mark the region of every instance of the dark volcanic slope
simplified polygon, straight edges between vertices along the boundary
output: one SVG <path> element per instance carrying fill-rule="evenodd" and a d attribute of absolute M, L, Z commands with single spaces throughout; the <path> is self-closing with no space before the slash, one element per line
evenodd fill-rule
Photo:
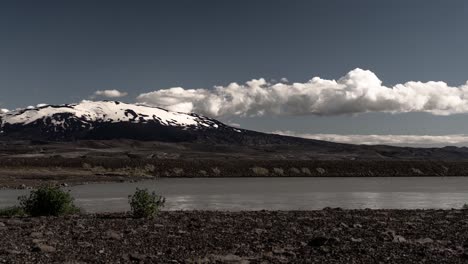
<path fill-rule="evenodd" d="M 228 126 L 214 119 L 191 113 L 191 114 L 172 112 L 161 108 L 130 104 L 113 101 L 84 101 L 79 104 L 59 105 L 43 105 L 33 108 L 28 108 L 0 114 L 1 132 L 0 139 L 17 140 L 35 140 L 58 141 L 130 139 L 146 141 L 179 142 L 203 142 L 215 144 L 256 145 L 275 144 L 297 145 L 306 144 L 322 145 L 337 144 L 319 141 L 261 133 Z"/>

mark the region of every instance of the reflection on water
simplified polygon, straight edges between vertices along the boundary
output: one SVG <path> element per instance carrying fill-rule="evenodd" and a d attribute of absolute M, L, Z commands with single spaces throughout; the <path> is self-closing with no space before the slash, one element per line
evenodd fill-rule
<path fill-rule="evenodd" d="M 204 179 L 191 178 L 187 179 L 164 179 L 134 183 L 113 183 L 82 185 L 70 188 L 77 204 L 89 212 L 116 211 L 128 210 L 128 195 L 134 192 L 136 187 L 154 190 L 167 198 L 165 210 L 190 210 L 195 209 L 206 210 L 302 210 L 321 209 L 325 207 L 360 208 L 398 208 L 402 209 L 425 208 L 458 208 L 468 201 L 468 177 L 410 177 L 390 178 L 381 178 L 226 178 Z M 0 207 L 17 204 L 16 196 L 28 193 L 24 190 L 0 190 Z"/>

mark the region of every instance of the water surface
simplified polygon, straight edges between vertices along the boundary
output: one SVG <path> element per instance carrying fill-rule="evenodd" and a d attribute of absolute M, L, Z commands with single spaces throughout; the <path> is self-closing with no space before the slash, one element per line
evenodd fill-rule
<path fill-rule="evenodd" d="M 76 203 L 89 212 L 112 212 L 128 210 L 128 195 L 133 193 L 137 187 L 155 190 L 167 198 L 165 210 L 190 210 L 194 209 L 203 210 L 302 210 L 321 209 L 325 207 L 338 207 L 355 209 L 364 208 L 410 209 L 421 208 L 460 208 L 464 203 L 468 203 L 468 177 L 399 177 L 351 178 L 347 177 L 327 178 L 296 178 L 184 178 L 172 179 L 168 178 L 134 183 L 106 183 L 83 185 L 68 188 L 76 199 Z M 25 190 L 0 190 L 0 207 L 17 204 L 16 196 L 29 192 Z"/>

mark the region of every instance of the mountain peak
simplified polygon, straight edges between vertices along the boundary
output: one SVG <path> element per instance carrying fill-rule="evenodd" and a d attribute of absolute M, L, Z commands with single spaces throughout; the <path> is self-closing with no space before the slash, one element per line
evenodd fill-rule
<path fill-rule="evenodd" d="M 133 132 L 138 133 L 143 129 L 147 129 L 149 133 L 161 133 L 161 129 L 167 132 L 165 128 L 184 130 L 202 130 L 229 129 L 238 132 L 242 130 L 230 127 L 214 119 L 191 113 L 174 112 L 162 108 L 149 106 L 140 104 L 130 104 L 117 101 L 83 101 L 75 104 L 52 105 L 42 104 L 33 107 L 29 107 L 0 114 L 0 125 L 2 135 L 21 134 L 25 131 L 30 134 L 33 129 L 37 130 L 36 136 L 52 139 L 57 138 L 62 139 L 69 136 L 74 138 L 97 133 L 101 134 L 103 129 L 112 127 L 116 130 L 123 126 L 127 128 L 132 127 L 138 129 Z M 112 130 L 112 134 L 117 133 Z"/>
<path fill-rule="evenodd" d="M 138 122 L 142 123 L 149 122 L 157 122 L 162 125 L 173 126 L 194 126 L 217 127 L 213 120 L 199 115 L 176 112 L 169 111 L 158 107 L 154 107 L 138 104 L 129 104 L 117 101 L 83 101 L 76 104 L 53 105 L 41 104 L 35 107 L 29 107 L 0 114 L 2 121 L 2 127 L 7 124 L 20 124 L 25 125 L 40 121 L 45 121 L 48 119 L 64 119 L 60 117 L 65 115 L 74 118 L 79 119 L 84 122 Z"/>

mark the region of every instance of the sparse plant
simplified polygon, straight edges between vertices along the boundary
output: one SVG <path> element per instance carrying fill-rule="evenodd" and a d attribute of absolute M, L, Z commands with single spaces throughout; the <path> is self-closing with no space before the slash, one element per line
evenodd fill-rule
<path fill-rule="evenodd" d="M 273 168 L 273 172 L 277 175 L 281 176 L 284 175 L 284 170 L 281 168 Z"/>
<path fill-rule="evenodd" d="M 92 166 L 88 163 L 83 163 L 82 166 L 83 169 L 90 170 L 92 169 Z"/>
<path fill-rule="evenodd" d="M 131 210 L 133 217 L 138 218 L 152 218 L 157 215 L 161 207 L 163 207 L 165 203 L 165 199 L 163 196 L 157 195 L 154 191 L 150 193 L 147 189 L 141 189 L 137 188 L 135 193 L 129 196 L 129 202 Z"/>
<path fill-rule="evenodd" d="M 155 169 L 156 169 L 155 165 L 151 164 L 146 164 L 145 166 L 145 170 L 147 174 L 151 174 L 154 173 Z"/>
<path fill-rule="evenodd" d="M 290 169 L 290 172 L 293 174 L 300 174 L 300 170 L 297 168 L 294 167 Z"/>
<path fill-rule="evenodd" d="M 212 167 L 212 171 L 214 175 L 219 176 L 221 172 L 219 168 L 217 167 L 213 168 Z"/>
<path fill-rule="evenodd" d="M 265 168 L 261 167 L 253 167 L 252 170 L 253 171 L 255 175 L 263 176 L 267 176 L 269 174 L 269 170 Z"/>
<path fill-rule="evenodd" d="M 311 170 L 310 172 L 309 168 L 304 168 L 306 167 L 302 168 L 301 169 L 302 173 L 306 175 L 311 175 Z"/>
<path fill-rule="evenodd" d="M 44 186 L 32 191 L 28 196 L 21 196 L 18 198 L 20 202 L 20 208 L 27 214 L 33 216 L 55 216 L 78 213 L 80 211 L 79 208 L 74 205 L 73 200 L 74 200 L 70 193 L 61 189 L 57 186 Z"/>
<path fill-rule="evenodd" d="M 83 163 L 82 166 L 82 168 L 91 172 L 95 174 L 101 174 L 106 172 L 107 170 L 102 166 L 93 166 L 88 163 Z"/>
<path fill-rule="evenodd" d="M 326 172 L 325 169 L 319 167 L 315 169 L 317 170 L 316 171 L 320 174 L 324 174 Z"/>
<path fill-rule="evenodd" d="M 0 209 L 0 217 L 11 217 L 24 216 L 25 214 L 24 210 L 21 207 L 17 206 L 11 206 L 13 207 L 8 207 Z"/>
<path fill-rule="evenodd" d="M 181 168 L 173 168 L 173 171 L 176 176 L 180 176 L 184 174 L 184 170 Z"/>

